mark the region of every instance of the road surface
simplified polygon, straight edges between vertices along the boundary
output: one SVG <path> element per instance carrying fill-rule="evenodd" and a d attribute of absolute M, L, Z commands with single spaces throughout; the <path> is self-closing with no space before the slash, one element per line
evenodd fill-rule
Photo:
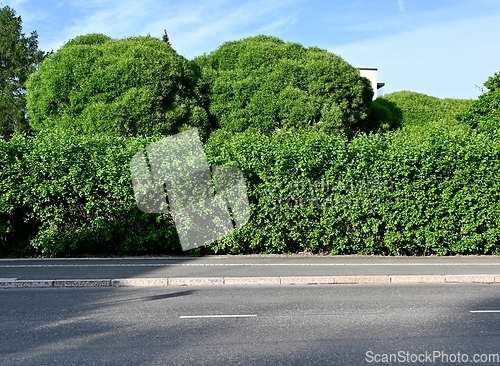
<path fill-rule="evenodd" d="M 8 289 L 0 290 L 0 365 L 282 365 L 380 365 L 427 364 L 431 365 L 458 364 L 457 359 L 474 365 L 473 359 L 495 361 L 476 364 L 499 364 L 500 344 L 500 285 L 468 284 L 378 285 L 292 286 L 241 286 L 154 288 L 76 288 Z M 397 356 L 399 362 L 381 362 Z"/>

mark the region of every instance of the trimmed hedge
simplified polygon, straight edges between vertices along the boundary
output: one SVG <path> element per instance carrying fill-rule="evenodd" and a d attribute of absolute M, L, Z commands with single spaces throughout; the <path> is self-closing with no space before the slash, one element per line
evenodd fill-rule
<path fill-rule="evenodd" d="M 500 254 L 500 184 L 496 176 L 500 166 L 500 146 L 484 135 L 477 135 L 465 126 L 448 128 L 439 124 L 381 135 L 362 135 L 349 144 L 341 138 L 304 130 L 301 134 L 277 133 L 270 137 L 251 131 L 231 137 L 222 132 L 213 135 L 206 146 L 213 164 L 227 164 L 241 168 L 247 178 L 251 203 L 252 215 L 248 224 L 212 247 L 216 253 L 276 253 L 306 251 L 315 253 L 405 255 Z"/>
<path fill-rule="evenodd" d="M 267 136 L 253 129 L 235 135 L 223 130 L 214 132 L 205 147 L 210 164 L 234 166 L 242 170 L 246 180 L 251 206 L 251 219 L 245 226 L 220 241 L 199 250 L 205 253 L 277 253 L 306 251 L 315 253 L 405 255 L 500 254 L 500 183 L 497 176 L 500 166 L 500 143 L 483 134 L 477 134 L 465 125 L 448 127 L 442 124 L 411 127 L 382 135 L 361 135 L 348 144 L 347 138 L 306 129 L 294 132 L 282 131 Z M 144 214 L 136 208 L 130 179 L 129 162 L 131 157 L 156 139 L 131 139 L 104 137 L 76 137 L 67 132 L 41 133 L 36 138 L 16 137 L 8 142 L 0 141 L 0 242 L 2 255 L 75 255 L 98 254 L 180 253 L 180 246 L 170 214 Z"/>
<path fill-rule="evenodd" d="M 448 98 L 442 99 L 415 92 L 405 91 L 401 91 L 388 94 L 378 98 L 374 101 L 373 105 L 379 107 L 383 106 L 390 111 L 387 116 L 382 118 L 385 124 L 391 127 L 422 125 L 433 123 L 457 124 L 457 116 L 467 109 L 474 101 L 466 99 L 454 99 Z"/>
<path fill-rule="evenodd" d="M 0 141 L 0 250 L 1 255 L 26 255 L 30 254 L 55 255 L 109 255 L 155 253 L 179 253 L 180 249 L 171 217 L 164 215 L 145 214 L 137 209 L 131 184 L 129 166 L 131 157 L 154 139 L 130 139 L 106 137 L 76 137 L 68 132 L 59 131 L 42 133 L 34 138 L 16 136 L 10 142 Z"/>

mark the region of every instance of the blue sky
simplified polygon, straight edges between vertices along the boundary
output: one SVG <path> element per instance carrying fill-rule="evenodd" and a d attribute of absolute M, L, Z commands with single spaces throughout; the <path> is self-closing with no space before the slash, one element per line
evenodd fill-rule
<path fill-rule="evenodd" d="M 401 90 L 409 90 L 444 98 L 475 98 L 481 93 L 479 89 L 487 78 L 500 70 L 500 48 L 497 43 L 500 36 L 500 0 L 252 0 L 167 0 L 0 0 L 0 4 L 12 6 L 22 18 L 25 34 L 36 29 L 42 50 L 56 50 L 69 39 L 79 35 L 97 32 L 116 38 L 149 34 L 160 38 L 166 28 L 173 46 L 180 54 L 188 58 L 210 52 L 225 42 L 259 34 L 273 35 L 287 41 L 297 42 L 307 46 L 318 46 L 337 54 L 355 67 L 378 67 L 379 81 L 387 83 L 383 90 L 385 94 Z"/>

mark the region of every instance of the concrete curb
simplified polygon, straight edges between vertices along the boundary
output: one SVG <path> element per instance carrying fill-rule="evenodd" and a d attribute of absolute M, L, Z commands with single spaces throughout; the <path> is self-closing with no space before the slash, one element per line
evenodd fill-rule
<path fill-rule="evenodd" d="M 0 279 L 0 288 L 47 288 L 78 287 L 128 287 L 203 286 L 242 285 L 312 285 L 335 284 L 411 284 L 434 283 L 448 284 L 455 283 L 500 284 L 500 275 L 482 275 L 378 275 L 356 276 L 293 276 L 271 277 L 183 277 L 161 278 L 134 278 L 112 279 L 67 279 L 45 280 L 30 280 Z"/>

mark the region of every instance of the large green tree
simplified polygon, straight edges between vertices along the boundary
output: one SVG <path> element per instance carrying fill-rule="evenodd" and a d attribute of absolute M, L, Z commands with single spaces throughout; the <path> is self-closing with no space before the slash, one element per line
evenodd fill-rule
<path fill-rule="evenodd" d="M 22 31 L 22 20 L 11 7 L 5 6 L 0 9 L 0 137 L 8 138 L 13 132 L 26 130 L 29 127 L 26 119 L 26 103 L 25 99 L 26 91 L 25 86 L 28 76 L 36 69 L 38 65 L 44 58 L 46 54 L 38 48 L 38 37 L 36 31 L 31 32 L 27 37 Z"/>

